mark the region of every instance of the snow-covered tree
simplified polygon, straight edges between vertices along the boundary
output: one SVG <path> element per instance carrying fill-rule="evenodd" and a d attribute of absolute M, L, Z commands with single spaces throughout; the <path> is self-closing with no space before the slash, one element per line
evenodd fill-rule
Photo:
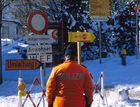
<path fill-rule="evenodd" d="M 113 45 L 117 50 L 119 53 L 123 48 L 127 50 L 127 54 L 130 55 L 134 55 L 135 46 L 135 42 L 136 28 L 136 21 L 135 12 L 136 14 L 135 10 L 135 6 L 134 2 L 129 2 L 124 6 L 126 7 L 123 7 L 119 6 L 119 2 L 118 4 L 116 3 L 118 6 L 117 6 L 120 10 L 118 11 L 116 15 L 113 19 L 112 21 L 114 22 L 112 32 L 112 36 L 114 37 L 113 44 Z"/>
<path fill-rule="evenodd" d="M 69 31 L 74 32 L 78 31 L 85 32 L 93 32 L 96 37 L 95 41 L 92 43 L 84 43 L 82 47 L 82 58 L 83 60 L 100 58 L 99 57 L 99 39 L 98 22 L 92 20 L 92 16 L 89 15 L 89 0 L 67 0 L 57 1 L 53 0 L 49 2 L 42 1 L 44 2 L 41 3 L 37 2 L 39 3 L 25 4 L 15 5 L 16 7 L 13 12 L 14 16 L 19 19 L 23 24 L 24 27 L 27 26 L 27 17 L 32 10 L 39 9 L 46 13 L 51 20 L 54 21 L 62 21 L 63 23 L 64 39 L 64 47 L 68 45 L 68 33 Z M 136 27 L 135 10 L 136 2 L 140 1 L 138 0 L 111 0 L 111 16 L 109 17 L 109 21 L 105 22 L 101 22 L 101 26 L 102 44 L 102 57 L 107 57 L 109 54 L 119 50 L 119 52 L 122 48 L 126 48 L 128 55 L 132 55 L 134 54 L 135 46 L 135 32 Z M 34 0 L 27 0 L 32 2 Z M 25 16 L 25 18 L 21 17 Z"/>

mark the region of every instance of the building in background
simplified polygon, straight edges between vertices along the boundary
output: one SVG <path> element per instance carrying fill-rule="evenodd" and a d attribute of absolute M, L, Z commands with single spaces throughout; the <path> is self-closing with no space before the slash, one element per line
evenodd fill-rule
<path fill-rule="evenodd" d="M 21 24 L 19 20 L 13 19 L 2 19 L 2 26 L 1 33 L 2 31 L 1 37 L 4 38 L 14 39 L 18 39 L 20 36 L 20 28 Z"/>

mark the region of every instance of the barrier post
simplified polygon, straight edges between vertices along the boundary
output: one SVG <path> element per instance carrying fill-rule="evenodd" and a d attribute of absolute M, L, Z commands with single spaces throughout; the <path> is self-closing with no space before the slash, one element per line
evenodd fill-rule
<path fill-rule="evenodd" d="M 44 64 L 41 64 L 40 68 L 40 72 L 41 84 L 42 89 L 44 89 L 43 74 L 42 72 L 44 71 L 42 71 L 43 65 Z M 43 54 L 43 59 L 41 58 L 42 56 L 39 52 L 40 60 L 40 61 L 44 60 L 42 61 L 45 62 L 44 59 L 45 61 L 45 56 Z M 43 96 L 43 107 L 45 107 L 45 101 Z M 39 43 L 39 45 L 40 45 L 40 44 Z"/>
<path fill-rule="evenodd" d="M 19 76 L 18 81 L 18 85 L 22 82 L 21 73 L 21 71 L 19 71 Z M 22 97 L 19 96 L 19 100 L 18 107 L 22 107 Z"/>
<path fill-rule="evenodd" d="M 44 88 L 44 84 L 43 79 L 42 66 L 40 66 L 40 72 L 41 82 L 41 86 L 43 90 Z M 43 97 L 43 107 L 45 107 L 45 103 L 44 96 Z"/>
<path fill-rule="evenodd" d="M 26 94 L 26 98 L 24 100 L 22 105 L 22 107 L 24 107 L 25 103 L 29 97 L 30 100 L 31 101 L 34 107 L 39 107 L 40 104 L 42 99 L 44 99 L 44 96 L 46 96 L 45 92 L 46 93 L 46 90 L 43 90 L 43 88 L 42 88 L 41 84 L 39 81 L 36 77 L 35 80 L 33 82 L 30 88 L 29 91 L 26 92 L 28 94 Z M 42 95 L 37 105 L 34 102 L 31 96 L 30 96 L 31 91 L 33 87 L 35 84 L 37 82 L 42 91 Z M 43 102 L 43 107 L 45 106 L 45 102 Z M 43 100 L 44 101 L 44 100 Z"/>
<path fill-rule="evenodd" d="M 101 92 L 102 102 L 103 106 L 105 104 L 104 101 L 104 74 L 105 73 L 101 72 Z"/>
<path fill-rule="evenodd" d="M 93 93 L 94 95 L 96 91 L 98 93 L 99 93 L 100 97 L 102 101 L 102 105 L 105 105 L 105 100 L 106 98 L 106 103 L 108 106 L 107 100 L 105 95 L 104 86 L 104 73 L 102 71 L 101 74 L 99 78 L 97 83 L 93 80 L 95 79 L 92 79 L 94 86 L 95 84 L 95 89 Z M 99 89 L 99 84 L 101 81 L 101 89 Z M 101 91 L 99 91 L 99 90 L 100 90 Z"/>

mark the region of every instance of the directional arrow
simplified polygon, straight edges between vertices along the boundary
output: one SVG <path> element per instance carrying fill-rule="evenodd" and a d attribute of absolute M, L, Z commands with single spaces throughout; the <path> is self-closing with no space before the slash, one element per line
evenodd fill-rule
<path fill-rule="evenodd" d="M 93 42 L 96 37 L 95 37 L 93 33 L 87 32 L 69 32 L 68 34 L 69 38 L 69 42 Z"/>
<path fill-rule="evenodd" d="M 8 70 L 27 70 L 36 69 L 40 66 L 40 62 L 36 60 L 32 59 L 30 60 L 6 60 L 5 65 L 5 69 Z"/>

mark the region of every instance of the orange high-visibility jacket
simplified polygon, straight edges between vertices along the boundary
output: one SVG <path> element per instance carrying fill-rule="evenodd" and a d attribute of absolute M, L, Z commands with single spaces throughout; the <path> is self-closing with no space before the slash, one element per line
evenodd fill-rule
<path fill-rule="evenodd" d="M 86 96 L 88 93 L 89 99 L 89 104 L 90 106 L 93 100 L 93 89 L 92 78 L 89 72 L 88 73 L 88 69 L 79 64 L 75 61 L 68 60 L 61 64 L 53 68 L 53 69 L 47 82 L 46 86 L 47 94 L 48 94 L 47 99 L 48 104 L 49 104 L 53 103 L 53 107 L 85 107 L 85 99 L 83 95 L 83 93 L 86 93 Z M 52 98 L 54 95 L 54 99 Z"/>

